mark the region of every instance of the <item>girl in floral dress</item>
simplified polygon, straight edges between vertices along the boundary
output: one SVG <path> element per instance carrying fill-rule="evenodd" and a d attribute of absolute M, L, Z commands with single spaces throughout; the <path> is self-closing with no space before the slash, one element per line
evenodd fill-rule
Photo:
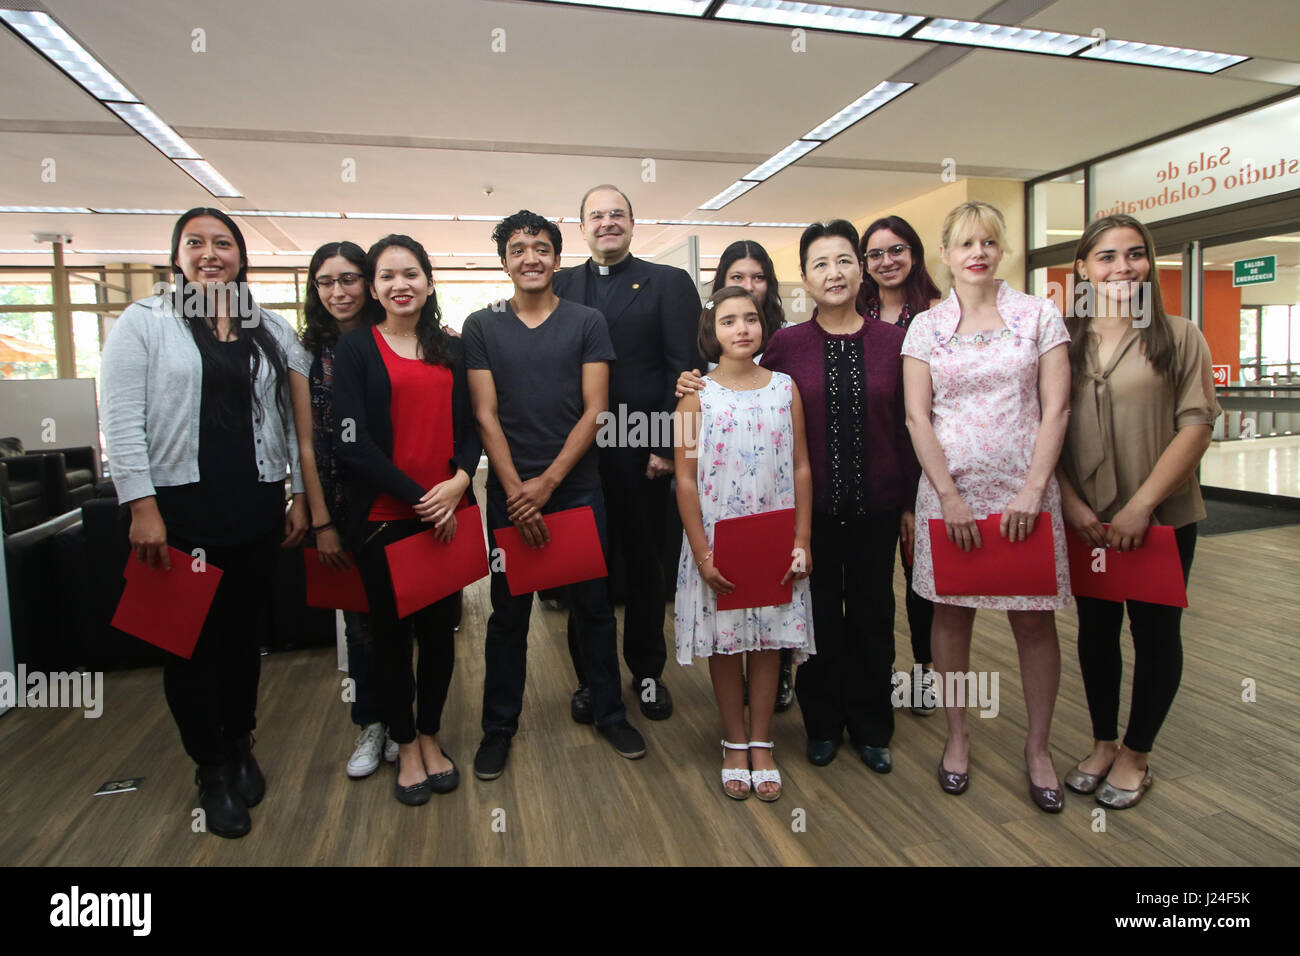
<path fill-rule="evenodd" d="M 730 286 L 716 293 L 701 316 L 699 343 L 702 356 L 718 363 L 699 392 L 692 391 L 681 400 L 682 438 L 675 449 L 678 504 L 684 530 L 675 606 L 676 644 L 679 664 L 690 665 L 695 657 L 707 657 L 726 737 L 723 741 L 723 790 L 730 798 L 745 799 L 753 789 L 762 801 L 776 800 L 781 794 L 781 778 L 773 763 L 769 730 L 776 697 L 781 648 L 793 648 L 799 662 L 814 652 L 809 591 L 811 512 L 811 479 L 799 393 L 790 377 L 755 365 L 752 356 L 766 345 L 761 306 L 749 291 Z M 793 579 L 792 602 L 779 606 L 718 612 L 716 596 L 734 589 L 713 564 L 713 528 L 718 520 L 791 508 L 796 512 L 792 560 L 783 582 Z M 748 653 L 750 733 L 745 733 L 743 657 Z"/>
<path fill-rule="evenodd" d="M 950 297 L 913 319 L 903 346 L 907 425 L 924 472 L 917 498 L 913 587 L 918 595 L 935 602 L 932 642 L 936 668 L 942 674 L 968 673 L 975 609 L 1006 609 L 1017 644 L 1028 717 L 1025 755 L 1031 800 L 1045 812 L 1059 812 L 1064 800 L 1047 745 L 1059 679 L 1060 657 L 1053 611 L 1071 602 L 1059 487 L 1054 475 L 1068 420 L 1070 378 L 1067 331 L 1059 311 L 1050 301 L 1015 291 L 994 277 L 1004 252 L 1002 213 L 986 203 L 969 201 L 950 212 L 943 225 L 941 253 L 955 280 Z M 1001 513 L 1000 534 L 1014 543 L 1029 536 L 1041 512 L 1049 513 L 1055 545 L 1057 593 L 1049 596 L 936 595 L 927 522 L 942 517 L 948 538 L 966 551 L 982 546 L 974 518 Z M 944 700 L 949 736 L 937 770 L 942 790 L 962 794 L 969 783 L 969 748 L 964 701 Z"/>

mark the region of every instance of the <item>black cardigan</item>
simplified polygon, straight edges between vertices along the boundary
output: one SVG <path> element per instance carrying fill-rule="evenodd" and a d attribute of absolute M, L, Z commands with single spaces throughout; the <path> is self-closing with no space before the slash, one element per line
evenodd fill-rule
<path fill-rule="evenodd" d="M 391 382 L 370 326 L 346 332 L 336 344 L 334 362 L 334 433 L 331 440 L 336 454 L 346 465 L 347 507 L 345 541 L 356 552 L 363 542 L 368 514 L 381 491 L 413 506 L 428 491 L 392 462 Z M 448 335 L 445 347 L 451 357 L 454 454 L 449 464 L 465 471 L 473 479 L 482 450 L 470 400 L 462 348 L 459 340 Z M 348 420 L 354 430 L 350 440 L 344 440 Z M 465 491 L 471 502 L 475 501 L 471 488 Z"/>

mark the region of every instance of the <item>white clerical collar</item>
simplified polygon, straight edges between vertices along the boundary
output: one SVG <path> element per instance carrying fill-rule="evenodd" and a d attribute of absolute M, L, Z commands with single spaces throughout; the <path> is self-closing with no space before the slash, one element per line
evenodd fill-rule
<path fill-rule="evenodd" d="M 611 274 L 611 267 L 604 265 L 597 265 L 596 267 L 599 275 L 604 276 Z"/>

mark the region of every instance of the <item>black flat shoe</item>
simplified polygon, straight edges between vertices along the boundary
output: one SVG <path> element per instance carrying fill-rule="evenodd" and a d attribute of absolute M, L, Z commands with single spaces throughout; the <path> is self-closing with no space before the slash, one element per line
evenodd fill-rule
<path fill-rule="evenodd" d="M 265 778 L 252 752 L 254 740 L 251 733 L 246 737 L 233 741 L 238 755 L 235 765 L 235 773 L 234 780 L 236 788 L 248 808 L 254 807 L 263 799 L 267 787 Z"/>
<path fill-rule="evenodd" d="M 889 774 L 892 769 L 892 757 L 888 747 L 878 747 L 863 745 L 860 751 L 863 762 L 873 771 L 880 774 Z"/>
<path fill-rule="evenodd" d="M 649 689 L 639 680 L 635 682 L 637 696 L 640 703 L 641 713 L 649 720 L 665 720 L 673 714 L 673 703 L 671 695 L 665 685 L 658 679 L 652 679 L 654 687 L 649 700 L 645 699 L 645 692 Z"/>
<path fill-rule="evenodd" d="M 235 785 L 235 768 L 233 763 L 211 766 L 198 766 L 196 773 L 200 804 L 203 811 L 206 830 L 218 836 L 229 839 L 236 839 L 244 836 L 251 830 L 251 819 L 246 804 Z"/>
<path fill-rule="evenodd" d="M 433 794 L 444 794 L 452 792 L 460 785 L 460 772 L 451 756 L 443 750 L 443 755 L 452 765 L 451 769 L 437 774 L 431 774 L 426 779 L 426 783 Z"/>
<path fill-rule="evenodd" d="M 594 720 L 590 688 L 584 684 L 580 684 L 573 694 L 571 700 L 571 716 L 574 722 L 580 724 L 592 724 Z"/>
<path fill-rule="evenodd" d="M 825 766 L 833 761 L 838 751 L 839 741 L 835 740 L 815 740 L 810 738 L 807 743 L 806 754 L 808 761 L 816 766 Z"/>
<path fill-rule="evenodd" d="M 938 767 L 937 776 L 940 787 L 946 793 L 953 795 L 960 795 L 968 789 L 970 772 L 959 773 L 948 771 L 943 764 L 944 754 L 942 751 Z"/>

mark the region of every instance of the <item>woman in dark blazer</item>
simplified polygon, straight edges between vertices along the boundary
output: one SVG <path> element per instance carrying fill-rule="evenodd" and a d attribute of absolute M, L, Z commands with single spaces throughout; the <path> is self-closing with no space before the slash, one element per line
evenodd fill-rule
<path fill-rule="evenodd" d="M 456 535 L 456 510 L 466 497 L 482 450 L 471 412 L 460 342 L 442 330 L 429 259 L 423 247 L 409 236 L 389 235 L 372 246 L 366 257 L 367 280 L 386 316 L 376 326 L 350 331 L 339 340 L 335 355 L 335 452 L 347 465 L 348 480 L 346 541 L 357 557 L 367 594 L 383 711 L 399 755 L 395 795 L 399 801 L 413 806 L 427 802 L 432 794 L 450 792 L 459 784 L 459 771 L 439 742 L 440 721 L 454 666 L 453 638 L 459 610 L 459 592 L 399 620 L 385 550 L 388 545 L 433 527 L 446 542 Z M 412 675 L 411 637 L 420 645 L 418 671 Z M 411 690 L 414 676 L 419 717 L 412 714 Z"/>

